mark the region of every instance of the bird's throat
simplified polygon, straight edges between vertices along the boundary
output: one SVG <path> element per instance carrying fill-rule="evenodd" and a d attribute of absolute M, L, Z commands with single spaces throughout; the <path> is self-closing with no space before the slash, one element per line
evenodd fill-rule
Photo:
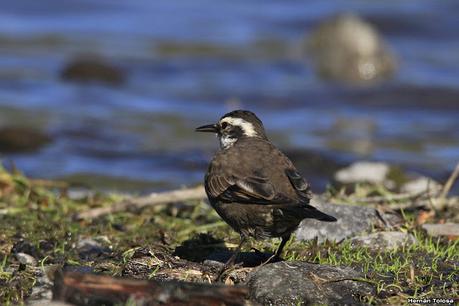
<path fill-rule="evenodd" d="M 219 137 L 220 145 L 221 149 L 227 149 L 234 145 L 234 144 L 237 140 L 237 138 L 229 136 L 230 135 L 221 135 L 223 136 Z"/>

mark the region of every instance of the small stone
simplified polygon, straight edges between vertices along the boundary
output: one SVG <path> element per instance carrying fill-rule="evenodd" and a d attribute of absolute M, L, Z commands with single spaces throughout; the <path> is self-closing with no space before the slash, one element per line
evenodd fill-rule
<path fill-rule="evenodd" d="M 386 231 L 384 232 L 378 232 L 366 235 L 355 237 L 351 239 L 352 244 L 360 246 L 364 246 L 374 250 L 395 249 L 401 247 L 405 245 L 413 244 L 417 241 L 413 235 L 407 233 L 395 231 Z"/>
<path fill-rule="evenodd" d="M 65 265 L 63 268 L 63 272 L 68 272 L 85 273 L 94 273 L 94 268 L 90 266 L 80 265 Z"/>
<path fill-rule="evenodd" d="M 363 304 L 358 300 L 358 296 L 370 296 L 374 295 L 374 288 L 366 282 L 362 282 L 351 280 L 363 277 L 360 273 L 349 267 L 339 267 L 301 262 L 279 262 L 262 266 L 249 275 L 248 283 L 250 298 L 264 305 L 313 305 L 317 304 L 322 305 L 356 305 Z"/>
<path fill-rule="evenodd" d="M 347 184 L 363 182 L 378 184 L 384 182 L 390 170 L 389 165 L 379 162 L 373 162 L 359 161 L 361 162 L 356 162 L 347 167 L 340 170 L 336 172 L 334 177 L 336 181 L 343 184 Z"/>
<path fill-rule="evenodd" d="M 103 246 L 102 244 L 95 240 L 90 238 L 84 238 L 86 239 L 82 239 L 77 242 L 76 247 L 78 251 L 81 258 L 86 259 L 90 259 L 110 252 L 109 248 Z"/>
<path fill-rule="evenodd" d="M 427 234 L 434 237 L 442 236 L 455 237 L 459 237 L 459 224 L 457 223 L 434 224 L 429 224 L 427 223 L 422 225 L 422 228 L 427 231 Z"/>
<path fill-rule="evenodd" d="M 427 177 L 421 176 L 404 184 L 401 188 L 401 191 L 407 193 L 413 194 L 417 194 L 425 192 L 435 193 L 440 191 L 442 189 L 442 185 L 432 179 Z"/>
<path fill-rule="evenodd" d="M 21 253 L 16 253 L 15 255 L 18 261 L 22 264 L 29 266 L 36 266 L 37 264 L 37 262 L 35 258 L 28 254 L 19 252 Z"/>

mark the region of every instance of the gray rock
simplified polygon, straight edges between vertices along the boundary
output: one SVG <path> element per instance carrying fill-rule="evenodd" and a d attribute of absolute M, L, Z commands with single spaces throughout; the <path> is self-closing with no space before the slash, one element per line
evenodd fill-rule
<path fill-rule="evenodd" d="M 37 263 L 36 259 L 32 256 L 28 254 L 20 252 L 18 253 L 15 254 L 15 255 L 18 261 L 22 264 L 30 266 L 36 266 L 37 264 Z"/>
<path fill-rule="evenodd" d="M 358 296 L 363 296 L 374 295 L 374 288 L 366 282 L 355 281 L 350 279 L 362 278 L 362 275 L 349 267 L 338 267 L 300 262 L 280 262 L 266 265 L 259 268 L 249 276 L 248 282 L 250 298 L 264 305 L 295 305 L 302 303 L 307 305 L 316 304 L 324 305 L 339 304 L 357 305 L 361 304 L 358 299 Z"/>
<path fill-rule="evenodd" d="M 356 245 L 363 246 L 376 250 L 387 249 L 393 249 L 401 247 L 404 245 L 414 244 L 416 241 L 415 237 L 411 234 L 395 231 L 386 231 L 384 232 L 378 232 L 366 235 L 355 237 L 351 239 L 352 244 Z"/>
<path fill-rule="evenodd" d="M 312 219 L 307 219 L 303 220 L 295 233 L 297 240 L 310 240 L 317 237 L 319 241 L 330 240 L 340 241 L 347 238 L 356 236 L 363 233 L 368 232 L 375 226 L 382 227 L 390 227 L 400 222 L 400 217 L 397 215 L 385 214 L 381 214 L 375 209 L 370 207 L 339 204 L 324 203 L 319 198 L 315 197 L 311 202 L 312 205 L 320 210 L 337 218 L 338 222 L 323 222 Z"/>
<path fill-rule="evenodd" d="M 359 161 L 361 162 L 356 162 L 347 167 L 340 170 L 335 173 L 334 179 L 338 182 L 344 184 L 357 183 L 361 182 L 376 183 L 384 183 L 389 172 L 391 168 L 387 164 L 379 162 L 373 162 Z"/>
<path fill-rule="evenodd" d="M 338 81 L 357 83 L 363 83 L 380 79 L 386 79 L 392 76 L 396 69 L 396 61 L 394 56 L 388 48 L 374 27 L 359 17 L 351 14 L 342 14 L 331 18 L 321 23 L 312 33 L 307 42 L 307 48 L 315 64 L 318 73 L 322 78 Z"/>
<path fill-rule="evenodd" d="M 436 237 L 441 236 L 454 236 L 459 237 L 459 224 L 457 223 L 434 224 L 429 224 L 427 223 L 422 225 L 422 228 L 427 231 L 428 235 Z"/>

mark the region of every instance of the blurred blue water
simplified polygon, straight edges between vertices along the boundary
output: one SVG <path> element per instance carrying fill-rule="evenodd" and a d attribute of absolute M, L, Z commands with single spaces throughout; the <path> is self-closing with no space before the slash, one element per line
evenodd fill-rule
<path fill-rule="evenodd" d="M 459 12 L 459 3 L 453 0 L 349 1 L 190 1 L 31 1 L 0 1 L 0 112 L 0 126 L 20 124 L 43 127 L 55 137 L 53 144 L 36 153 L 5 156 L 30 175 L 41 177 L 60 177 L 77 173 L 96 173 L 166 183 L 172 187 L 200 182 L 208 158 L 217 145 L 215 138 L 193 134 L 195 126 L 213 121 L 232 108 L 248 108 L 259 114 L 276 143 L 285 148 L 315 149 L 350 159 L 364 158 L 386 160 L 441 176 L 450 170 L 459 159 Z M 400 67 L 395 79 L 374 89 L 345 88 L 317 79 L 308 62 L 297 57 L 295 50 L 316 23 L 324 18 L 342 11 L 356 12 L 374 24 L 398 56 Z M 101 55 L 126 71 L 127 82 L 119 87 L 63 82 L 59 76 L 65 64 L 76 56 L 87 53 Z M 169 54 L 162 49 L 165 42 L 185 44 L 200 43 L 213 48 L 209 54 Z M 267 42 L 285 51 L 269 52 L 258 46 Z"/>

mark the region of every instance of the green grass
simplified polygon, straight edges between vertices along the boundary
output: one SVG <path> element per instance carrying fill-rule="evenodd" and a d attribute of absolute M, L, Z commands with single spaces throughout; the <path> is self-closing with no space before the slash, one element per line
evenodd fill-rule
<path fill-rule="evenodd" d="M 50 266 L 90 266 L 97 272 L 118 276 L 128 276 L 148 279 L 157 278 L 167 278 L 169 273 L 184 273 L 173 276 L 192 281 L 206 281 L 205 277 L 200 278 L 191 272 L 197 270 L 195 264 L 175 257 L 180 252 L 188 252 L 187 258 L 199 261 L 217 248 L 234 247 L 240 238 L 204 202 L 195 202 L 188 205 L 166 205 L 146 209 L 141 212 L 121 212 L 92 221 L 88 220 L 77 221 L 72 217 L 78 212 L 101 206 L 110 205 L 119 200 L 120 196 L 98 194 L 76 201 L 69 199 L 62 188 L 44 187 L 18 173 L 10 173 L 0 168 L 0 305 L 14 305 L 24 303 L 37 280 L 37 271 L 47 271 Z M 373 304 L 397 304 L 406 301 L 407 297 L 423 298 L 421 297 L 458 296 L 459 271 L 459 241 L 427 237 L 413 221 L 413 216 L 407 213 L 403 230 L 413 234 L 418 239 L 414 245 L 394 250 L 375 251 L 362 247 L 354 246 L 347 240 L 340 243 L 311 241 L 305 242 L 290 241 L 284 250 L 284 260 L 298 260 L 330 265 L 349 266 L 361 271 L 364 276 L 361 280 L 373 284 L 377 292 L 376 296 L 363 297 L 365 302 Z M 80 238 L 99 238 L 102 244 L 112 250 L 109 256 L 89 259 L 81 259 L 75 247 Z M 278 240 L 253 242 L 243 248 L 248 252 L 252 246 L 266 252 L 272 252 L 277 248 Z M 25 267 L 19 264 L 14 253 L 20 251 L 27 253 L 37 258 L 38 267 Z M 359 185 L 355 190 L 359 197 L 387 192 L 379 187 L 371 187 L 371 191 Z M 328 195 L 339 201 L 347 198 L 345 193 L 336 191 Z M 150 252 L 148 256 L 141 255 L 146 247 Z M 132 265 L 137 261 L 141 261 L 141 266 Z"/>

